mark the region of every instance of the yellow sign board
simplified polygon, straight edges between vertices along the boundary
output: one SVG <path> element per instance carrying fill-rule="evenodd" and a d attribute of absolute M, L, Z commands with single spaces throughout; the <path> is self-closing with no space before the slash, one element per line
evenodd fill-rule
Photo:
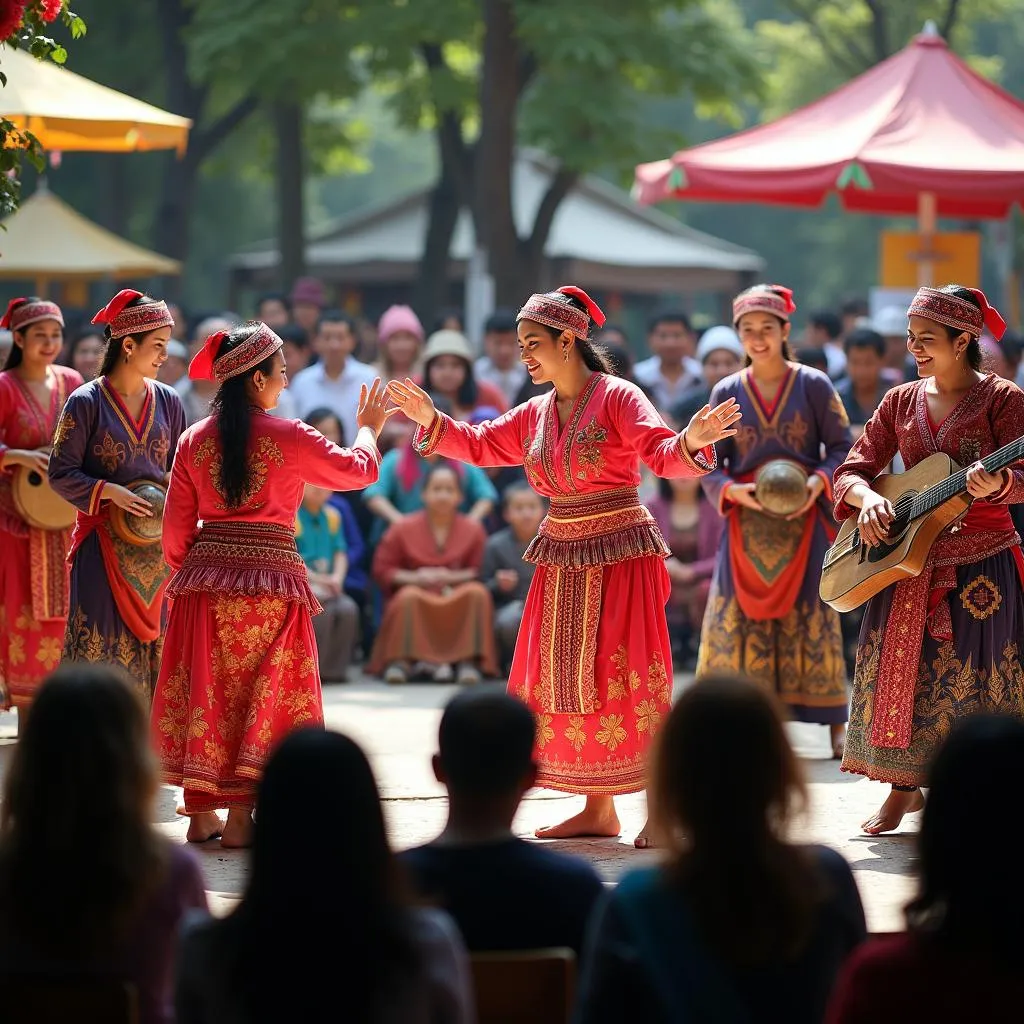
<path fill-rule="evenodd" d="M 932 265 L 932 280 L 937 285 L 956 283 L 968 287 L 979 287 L 981 283 L 981 238 L 978 232 L 935 233 L 926 245 L 924 237 L 914 232 L 884 231 L 881 235 L 880 286 L 887 288 L 917 288 L 919 281 L 919 263 L 930 258 Z"/>

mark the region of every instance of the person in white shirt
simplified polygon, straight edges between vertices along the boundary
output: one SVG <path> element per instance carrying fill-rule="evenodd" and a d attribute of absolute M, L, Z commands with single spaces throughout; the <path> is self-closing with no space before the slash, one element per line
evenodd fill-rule
<path fill-rule="evenodd" d="M 484 354 L 474 362 L 474 378 L 493 385 L 503 394 L 510 408 L 514 406 L 516 397 L 527 378 L 527 371 L 520 359 L 515 314 L 508 310 L 496 310 L 486 321 L 483 342 Z"/>
<path fill-rule="evenodd" d="M 636 364 L 633 369 L 634 382 L 646 389 L 658 410 L 665 412 L 678 402 L 693 388 L 702 384 L 702 366 L 694 357 L 696 341 L 688 316 L 680 311 L 668 311 L 654 315 L 649 324 L 647 343 L 652 356 Z"/>
<path fill-rule="evenodd" d="M 343 424 L 345 437 L 355 437 L 357 432 L 356 414 L 361 384 L 371 385 L 376 375 L 373 368 L 355 359 L 352 355 L 356 345 L 356 335 L 354 323 L 348 315 L 338 310 L 327 310 L 321 315 L 313 342 L 313 348 L 320 361 L 299 372 L 291 381 L 287 390 L 298 416 L 302 419 L 315 408 L 324 407 L 333 410 Z"/>

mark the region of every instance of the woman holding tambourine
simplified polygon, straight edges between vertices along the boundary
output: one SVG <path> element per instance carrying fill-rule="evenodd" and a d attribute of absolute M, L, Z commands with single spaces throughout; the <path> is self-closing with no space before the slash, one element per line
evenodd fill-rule
<path fill-rule="evenodd" d="M 13 344 L 0 376 L 0 614 L 0 708 L 17 707 L 23 716 L 41 680 L 58 664 L 68 609 L 68 581 L 65 557 L 70 540 L 69 517 L 49 507 L 45 497 L 37 509 L 28 501 L 29 495 L 45 491 L 51 504 L 60 504 L 45 485 L 49 447 L 66 397 L 83 382 L 75 370 L 55 364 L 63 345 L 63 316 L 59 305 L 36 297 L 12 299 L 0 325 L 13 331 Z"/>
<path fill-rule="evenodd" d="M 99 377 L 70 395 L 56 431 L 48 468 L 52 487 L 79 510 L 71 547 L 70 606 L 62 658 L 114 663 L 128 672 L 148 705 L 158 673 L 165 613 L 164 592 L 169 574 L 159 540 L 159 521 L 172 453 L 185 426 L 184 410 L 176 391 L 155 379 L 165 359 L 173 321 L 165 303 L 133 290 L 122 290 L 92 320 L 105 326 L 107 346 Z"/>

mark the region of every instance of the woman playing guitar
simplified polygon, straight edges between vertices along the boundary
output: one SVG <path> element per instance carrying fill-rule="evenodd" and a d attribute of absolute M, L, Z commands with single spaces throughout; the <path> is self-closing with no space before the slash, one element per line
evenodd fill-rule
<path fill-rule="evenodd" d="M 1024 471 L 1018 465 L 990 474 L 978 461 L 1024 434 L 1024 393 L 1013 383 L 981 370 L 979 338 L 984 326 L 999 340 L 1006 325 L 981 291 L 948 284 L 942 289 L 920 288 L 909 309 L 908 346 L 921 379 L 889 390 L 834 479 L 837 520 L 858 516 L 860 535 L 872 548 L 880 545 L 895 514 L 891 504 L 872 489 L 871 482 L 899 451 L 907 468 L 940 451 L 968 470 L 967 489 L 975 503 L 956 529 L 939 535 L 921 574 L 888 587 L 868 602 L 860 633 L 844 769 L 891 785 L 893 789 L 878 812 L 862 825 L 866 833 L 876 834 L 897 829 L 904 815 L 923 808 L 921 792 L 931 760 L 957 719 L 979 712 L 1000 712 L 1024 716 L 1024 588 L 1024 561 L 1007 506 L 1024 500 Z"/>
<path fill-rule="evenodd" d="M 68 582 L 65 558 L 71 531 L 40 529 L 29 525 L 17 510 L 13 493 L 14 474 L 19 468 L 34 469 L 45 479 L 53 432 L 67 396 L 83 382 L 78 372 L 55 364 L 62 348 L 64 319 L 59 305 L 33 297 L 12 300 L 0 325 L 13 331 L 13 345 L 0 376 L 0 605 L 0 709 L 14 705 L 24 715 L 41 680 L 58 665 L 68 609 Z"/>

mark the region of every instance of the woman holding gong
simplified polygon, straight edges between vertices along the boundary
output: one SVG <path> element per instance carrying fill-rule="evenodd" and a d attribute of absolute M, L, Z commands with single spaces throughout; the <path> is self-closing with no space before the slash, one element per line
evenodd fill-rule
<path fill-rule="evenodd" d="M 168 575 L 156 525 L 143 522 L 161 512 L 131 488 L 141 481 L 150 481 L 149 494 L 159 494 L 166 484 L 172 453 L 186 421 L 178 393 L 155 378 L 166 357 L 173 321 L 166 304 L 133 290 L 122 290 L 91 321 L 105 326 L 106 349 L 99 377 L 77 389 L 68 399 L 55 433 L 48 469 L 52 487 L 79 510 L 71 547 L 70 605 L 63 654 L 65 660 L 115 663 L 128 672 L 148 707 L 159 670 L 164 618 L 164 592 Z"/>
<path fill-rule="evenodd" d="M 711 393 L 711 405 L 733 398 L 744 416 L 736 435 L 721 443 L 719 468 L 701 480 L 707 496 L 727 520 L 704 619 L 697 676 L 714 672 L 743 673 L 775 693 L 794 719 L 828 725 L 834 758 L 842 757 L 847 711 L 846 676 L 839 615 L 820 601 L 818 591 L 822 560 L 835 532 L 831 516 L 831 474 L 850 451 L 851 437 L 844 408 L 826 374 L 793 361 L 789 349 L 790 318 L 796 307 L 790 289 L 762 283 L 742 292 L 733 302 L 733 321 L 747 356 L 746 367 L 721 381 Z M 805 483 L 788 515 L 773 514 L 760 502 L 755 476 L 766 464 L 780 460 Z"/>
<path fill-rule="evenodd" d="M 836 517 L 842 520 L 856 515 L 861 536 L 874 547 L 881 542 L 893 517 L 892 505 L 870 487 L 898 451 L 908 469 L 940 451 L 968 470 L 967 489 L 974 502 L 956 532 L 946 531 L 935 541 L 921 575 L 893 584 L 868 602 L 861 627 L 853 687 L 850 733 L 842 768 L 892 786 L 879 811 L 862 825 L 867 834 L 896 830 L 905 815 L 923 809 L 921 789 L 934 753 L 959 718 L 981 712 L 999 712 L 1024 717 L 1024 588 L 1024 561 L 1008 505 L 1024 501 L 1024 471 L 1020 464 L 989 474 L 978 461 L 1024 434 L 1024 394 L 1014 383 L 982 370 L 979 337 L 985 327 L 998 341 L 1006 324 L 980 290 L 949 285 L 919 289 L 908 311 L 908 347 L 921 379 L 889 390 L 835 477 Z"/>
<path fill-rule="evenodd" d="M 68 609 L 68 581 L 66 555 L 70 541 L 70 529 L 48 529 L 28 519 L 15 494 L 15 476 L 33 471 L 45 478 L 54 429 L 67 396 L 84 382 L 78 372 L 57 364 L 63 341 L 64 319 L 59 305 L 36 297 L 12 299 L 0 325 L 13 331 L 13 344 L 0 376 L 0 552 L 0 708 L 18 707 L 20 719 L 27 711 L 39 683 L 59 662 Z"/>

